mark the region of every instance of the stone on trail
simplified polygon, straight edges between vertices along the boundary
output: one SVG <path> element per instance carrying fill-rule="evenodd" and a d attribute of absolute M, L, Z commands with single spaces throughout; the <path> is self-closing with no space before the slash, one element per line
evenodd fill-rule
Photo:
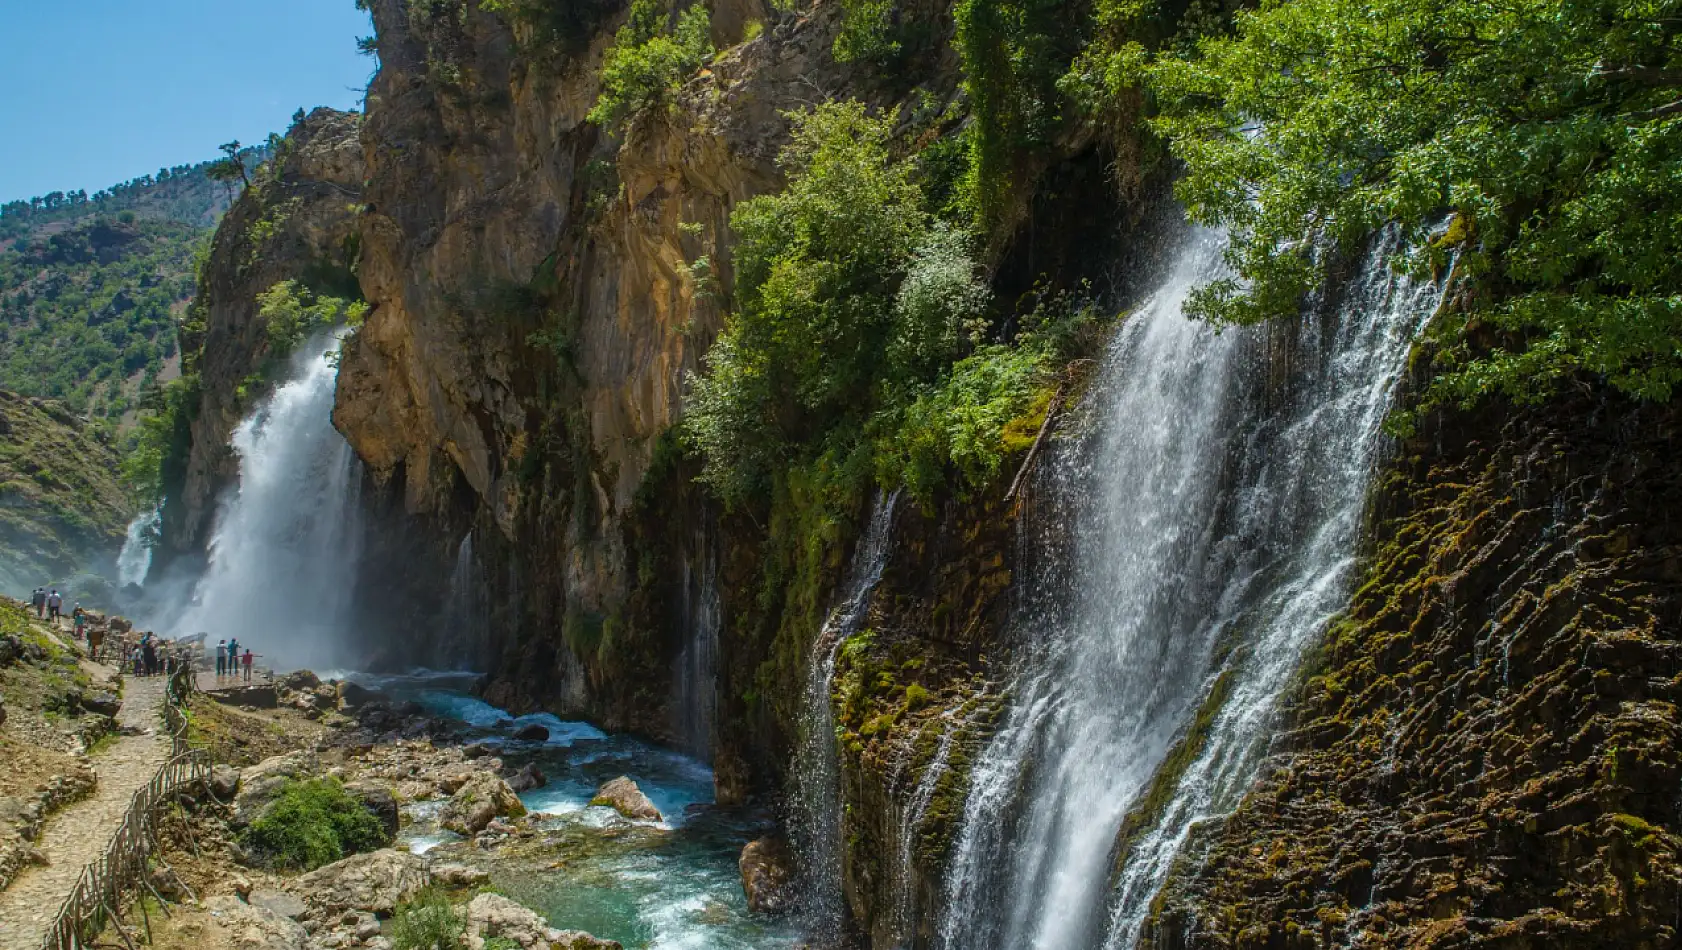
<path fill-rule="evenodd" d="M 759 913 L 775 914 L 787 910 L 791 902 L 795 863 L 786 841 L 780 838 L 763 838 L 751 842 L 743 848 L 739 860 L 739 865 L 744 893 L 750 910 Z"/>
<path fill-rule="evenodd" d="M 98 691 L 85 694 L 81 697 L 79 704 L 82 709 L 95 714 L 115 718 L 120 710 L 121 702 L 114 694 L 104 691 Z"/>
<path fill-rule="evenodd" d="M 227 936 L 226 946 L 234 950 L 304 950 L 308 943 L 308 933 L 299 923 L 266 908 L 247 904 L 232 896 L 225 895 L 209 898 L 203 905 Z"/>
<path fill-rule="evenodd" d="M 333 914 L 355 909 L 388 917 L 398 904 L 409 900 L 433 881 L 424 859 L 407 851 L 384 850 L 355 855 L 292 879 L 290 889 L 301 896 L 313 914 Z"/>
<path fill-rule="evenodd" d="M 589 804 L 611 806 L 623 816 L 635 820 L 661 821 L 663 817 L 659 811 L 634 782 L 628 776 L 621 776 L 601 785 Z"/>
<path fill-rule="evenodd" d="M 522 817 L 527 811 L 514 791 L 503 779 L 488 771 L 476 771 L 455 791 L 440 813 L 440 823 L 444 828 L 468 836 L 476 835 L 498 817 Z"/>

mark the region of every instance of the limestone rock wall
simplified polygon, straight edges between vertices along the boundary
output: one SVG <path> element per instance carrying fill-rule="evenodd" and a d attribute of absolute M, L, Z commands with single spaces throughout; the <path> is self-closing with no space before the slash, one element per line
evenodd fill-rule
<path fill-rule="evenodd" d="M 167 486 L 163 536 L 170 555 L 200 552 L 208 541 L 219 494 L 237 475 L 237 461 L 228 444 L 233 431 L 260 393 L 247 391 L 242 402 L 239 388 L 261 363 L 269 345 L 256 298 L 281 280 L 297 280 L 322 292 L 343 296 L 357 293 L 351 266 L 357 254 L 363 166 L 359 137 L 360 116 L 320 107 L 298 121 L 287 134 L 288 142 L 272 170 L 259 173 L 226 214 L 215 235 L 194 306 L 202 331 L 183 330 L 181 344 L 190 361 L 185 370 L 200 375 L 200 397 L 191 425 L 192 440 L 181 484 Z"/>

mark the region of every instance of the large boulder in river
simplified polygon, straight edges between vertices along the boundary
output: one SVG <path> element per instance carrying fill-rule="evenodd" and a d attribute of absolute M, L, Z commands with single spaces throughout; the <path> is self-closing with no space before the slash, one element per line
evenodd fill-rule
<path fill-rule="evenodd" d="M 483 950 L 490 939 L 515 943 L 523 950 L 622 950 L 618 942 L 600 939 L 580 931 L 560 931 L 552 929 L 540 915 L 508 898 L 492 893 L 484 893 L 475 897 L 466 907 L 465 943 L 470 950 Z"/>
<path fill-rule="evenodd" d="M 483 830 L 492 820 L 501 817 L 520 817 L 527 812 L 509 784 L 494 773 L 482 770 L 473 772 L 453 794 L 440 813 L 440 823 L 445 828 L 467 836 L 472 836 Z"/>
<path fill-rule="evenodd" d="M 772 837 L 755 840 L 744 847 L 739 858 L 739 865 L 744 893 L 749 907 L 753 912 L 774 914 L 788 910 L 792 902 L 796 867 L 792 852 L 785 839 Z"/>
<path fill-rule="evenodd" d="M 547 727 L 539 723 L 529 723 L 516 729 L 512 734 L 513 740 L 543 742 L 548 740 L 550 734 Z"/>
<path fill-rule="evenodd" d="M 589 804 L 612 807 L 623 816 L 635 820 L 661 821 L 663 816 L 632 779 L 626 776 L 621 776 L 601 785 Z"/>
<path fill-rule="evenodd" d="M 353 856 L 308 873 L 292 880 L 290 889 L 301 897 L 311 909 L 311 916 L 323 917 L 349 910 L 369 912 L 383 916 L 389 916 L 398 904 L 409 900 L 433 882 L 425 860 L 407 851 L 385 849 Z"/>
<path fill-rule="evenodd" d="M 522 793 L 547 785 L 547 778 L 538 766 L 534 763 L 527 763 L 514 774 L 508 778 L 508 783 L 515 792 Z"/>

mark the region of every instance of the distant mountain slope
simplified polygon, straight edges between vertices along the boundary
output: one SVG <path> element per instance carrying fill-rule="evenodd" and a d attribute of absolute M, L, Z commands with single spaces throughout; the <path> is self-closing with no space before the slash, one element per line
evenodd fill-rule
<path fill-rule="evenodd" d="M 95 429 L 85 426 L 60 403 L 0 391 L 0 592 L 21 596 L 40 583 L 64 584 L 74 573 L 113 558 L 121 545 L 127 523 L 133 518 L 132 503 L 118 480 L 118 453 Z"/>
<path fill-rule="evenodd" d="M 0 206 L 0 387 L 26 395 L 60 400 L 76 415 L 122 427 L 148 388 L 177 374 L 175 324 L 194 288 L 194 255 L 238 191 L 209 177 L 207 163 L 168 169 L 92 195 L 60 192 Z M 241 156 L 250 168 L 267 158 L 268 149 L 246 149 Z"/>

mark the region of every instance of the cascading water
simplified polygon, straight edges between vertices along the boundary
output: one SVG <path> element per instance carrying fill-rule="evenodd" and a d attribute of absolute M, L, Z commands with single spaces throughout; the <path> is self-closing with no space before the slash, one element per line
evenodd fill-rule
<path fill-rule="evenodd" d="M 843 644 L 858 631 L 890 554 L 893 512 L 898 498 L 898 492 L 877 497 L 868 525 L 856 548 L 847 578 L 839 592 L 840 596 L 813 644 L 803 699 L 800 743 L 796 752 L 791 830 L 802 859 L 802 889 L 804 928 L 811 934 L 832 939 L 838 938 L 843 915 L 840 825 L 840 772 L 832 698 L 836 658 Z"/>
<path fill-rule="evenodd" d="M 712 760 L 712 743 L 717 704 L 716 686 L 718 642 L 722 615 L 717 579 L 717 563 L 704 534 L 699 545 L 701 566 L 696 572 L 686 560 L 683 571 L 684 625 L 687 639 L 677 661 L 674 680 L 677 688 L 675 698 L 676 734 L 680 750 L 707 763 Z"/>
<path fill-rule="evenodd" d="M 445 648 L 450 654 L 444 659 L 461 668 L 472 668 L 482 661 L 489 646 L 490 626 L 490 600 L 485 578 L 474 551 L 473 534 L 469 530 L 458 545 L 444 606 L 444 621 L 448 632 Z"/>
<path fill-rule="evenodd" d="M 143 586 L 150 568 L 153 547 L 161 518 L 162 504 L 147 512 L 143 512 L 131 521 L 127 528 L 124 542 L 116 562 L 119 587 Z"/>
<path fill-rule="evenodd" d="M 1305 316 L 1296 330 L 1291 377 L 1280 392 L 1266 328 L 1217 332 L 1182 315 L 1190 289 L 1221 273 L 1222 239 L 1200 231 L 1183 248 L 1166 283 L 1121 329 L 1098 379 L 1094 435 L 1054 455 L 1034 490 L 1054 533 L 1073 533 L 1069 562 L 1033 582 L 1018 622 L 1026 634 L 1008 717 L 975 766 L 961 832 L 951 854 L 940 940 L 948 950 L 1072 950 L 1133 947 L 1149 903 L 1194 821 L 1230 810 L 1255 776 L 1275 703 L 1308 643 L 1344 601 L 1365 489 L 1381 441 L 1379 426 L 1411 338 L 1434 302 L 1433 288 L 1390 275 L 1390 243 L 1377 247 L 1331 317 Z M 1127 843 L 1116 840 L 1124 818 L 1217 683 L 1225 695 L 1194 762 L 1170 785 L 1157 817 Z"/>
<path fill-rule="evenodd" d="M 210 548 L 210 562 L 190 605 L 174 626 L 178 634 L 206 632 L 212 640 L 232 636 L 263 657 L 262 663 L 278 668 L 354 666 L 359 658 L 351 644 L 349 610 L 356 592 L 356 571 L 362 536 L 358 501 L 359 465 L 349 445 L 331 424 L 340 332 L 313 339 L 294 356 L 289 380 L 274 391 L 237 428 L 231 441 L 240 461 L 239 483 L 223 498 Z"/>

